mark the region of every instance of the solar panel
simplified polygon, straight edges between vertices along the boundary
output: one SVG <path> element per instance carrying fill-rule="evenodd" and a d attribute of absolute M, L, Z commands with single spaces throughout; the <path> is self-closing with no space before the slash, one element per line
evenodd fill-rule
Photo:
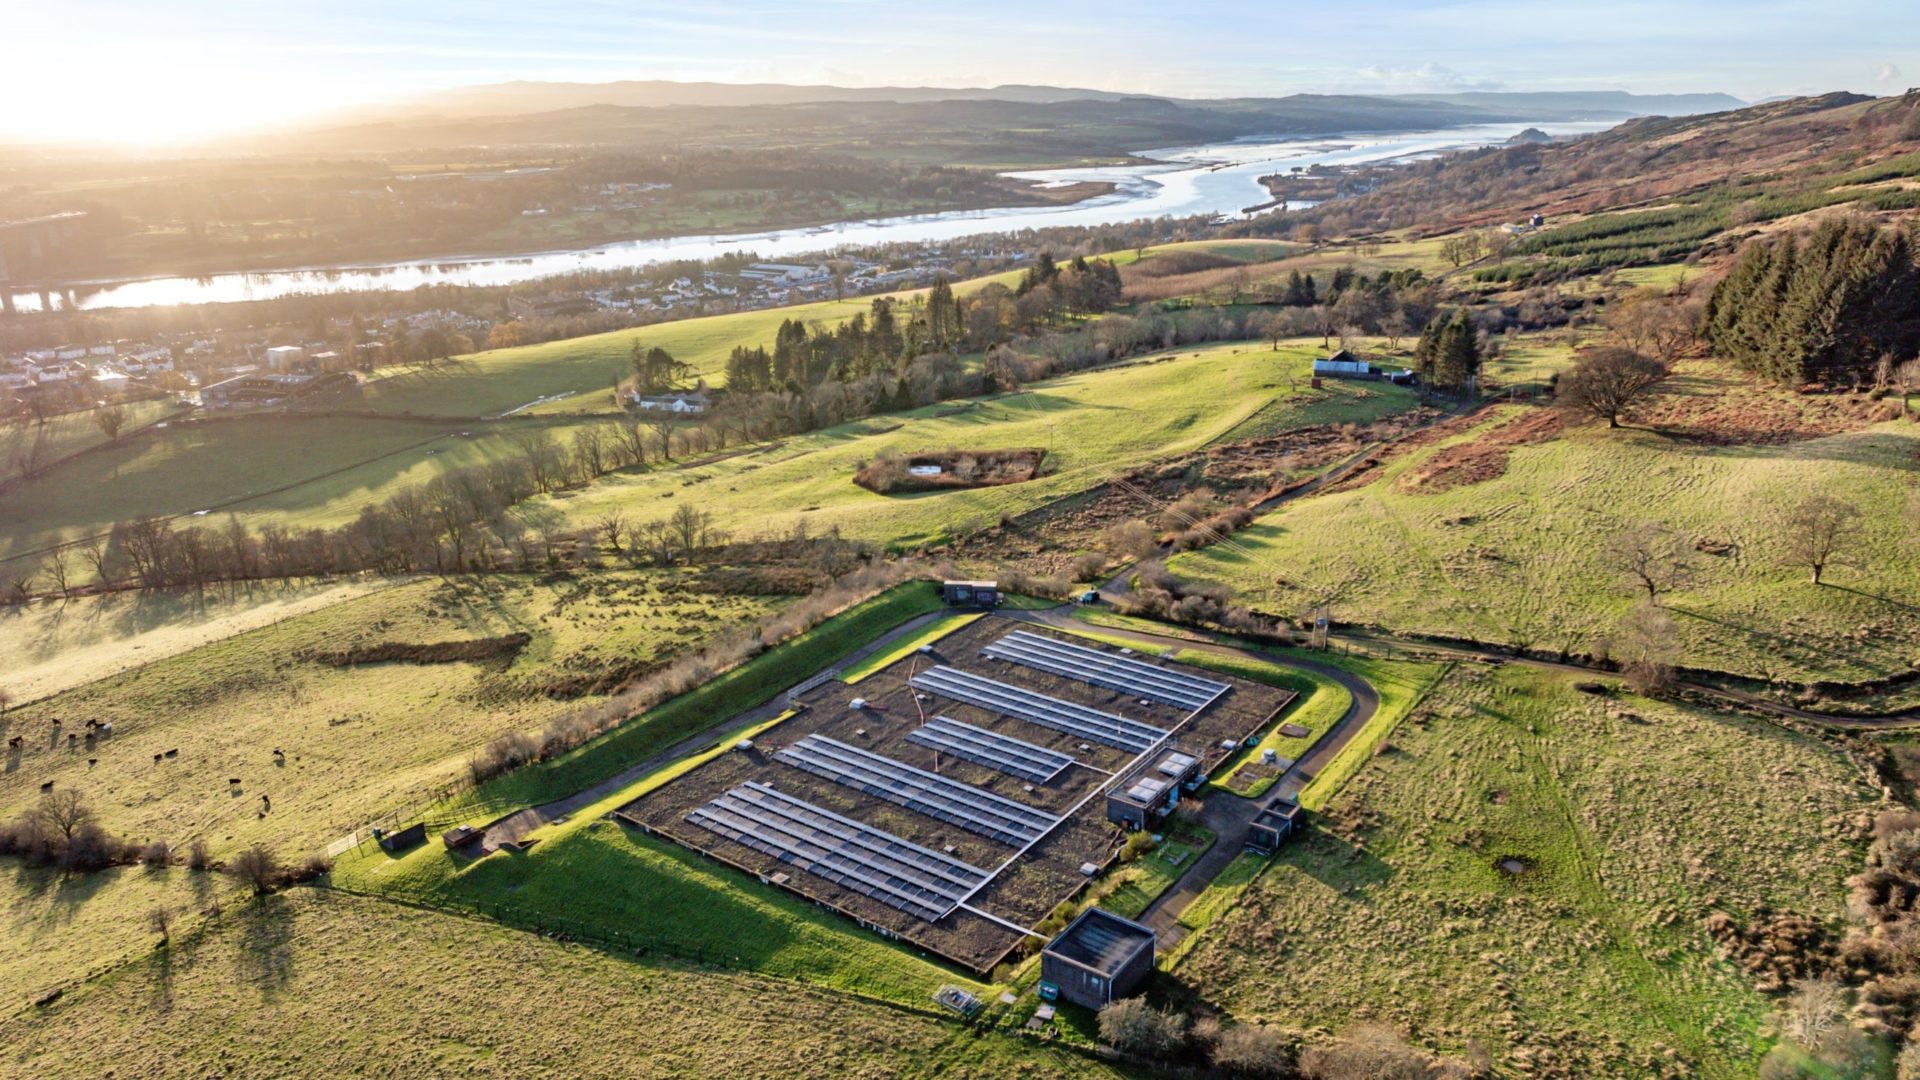
<path fill-rule="evenodd" d="M 1164 739 L 1170 733 L 1157 727 L 1072 703 L 947 666 L 936 666 L 909 679 L 914 688 L 946 695 L 950 698 L 1131 752 L 1143 752 Z"/>
<path fill-rule="evenodd" d="M 1060 818 L 975 786 L 956 781 L 815 733 L 778 752 L 775 756 L 785 763 L 1017 848 L 1034 842 L 1058 824 Z"/>
<path fill-rule="evenodd" d="M 687 814 L 686 821 L 925 920 L 936 922 L 991 876 L 987 871 L 752 781 L 735 787 Z"/>
<path fill-rule="evenodd" d="M 1025 631 L 1014 631 L 983 649 L 985 655 L 1142 698 L 1192 710 L 1200 709 L 1229 688 L 1228 684 Z"/>
<path fill-rule="evenodd" d="M 1048 782 L 1074 762 L 1075 758 L 997 732 L 941 716 L 937 716 L 906 736 L 908 741 L 1011 775 L 1038 783 Z"/>

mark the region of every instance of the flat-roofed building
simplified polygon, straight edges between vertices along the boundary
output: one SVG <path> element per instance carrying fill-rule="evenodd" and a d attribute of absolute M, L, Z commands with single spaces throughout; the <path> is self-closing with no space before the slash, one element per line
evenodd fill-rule
<path fill-rule="evenodd" d="M 1116 1000 L 1134 995 L 1143 987 L 1153 968 L 1156 934 L 1151 928 L 1096 907 L 1086 910 L 1046 946 L 1042 954 L 1041 980 L 1055 989 L 1059 998 L 1096 1010 Z"/>

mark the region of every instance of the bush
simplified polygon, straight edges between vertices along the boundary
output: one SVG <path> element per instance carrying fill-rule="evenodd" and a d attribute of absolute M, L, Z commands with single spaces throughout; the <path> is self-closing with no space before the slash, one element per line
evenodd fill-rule
<path fill-rule="evenodd" d="M 1155 1009 L 1140 998 L 1130 998 L 1111 1003 L 1100 1010 L 1098 1018 L 1100 1039 L 1121 1052 L 1150 1059 L 1165 1060 L 1177 1056 L 1184 1048 L 1186 1040 L 1186 1020 L 1184 1016 Z"/>
<path fill-rule="evenodd" d="M 1255 1024 L 1243 1023 L 1222 1032 L 1217 1039 L 1213 1053 L 1213 1062 L 1219 1068 L 1237 1076 L 1264 1078 L 1293 1076 L 1294 1048 L 1289 1038 L 1279 1029 Z"/>
<path fill-rule="evenodd" d="M 286 875 L 276 855 L 264 846 L 255 845 L 244 850 L 229 863 L 226 869 L 229 874 L 252 889 L 256 896 L 265 896 L 285 882 Z"/>
<path fill-rule="evenodd" d="M 1155 848 L 1156 842 L 1152 833 L 1144 829 L 1130 832 L 1119 854 L 1119 858 L 1122 863 L 1132 863 Z"/>
<path fill-rule="evenodd" d="M 148 844 L 142 852 L 140 861 L 150 866 L 165 866 L 171 862 L 172 854 L 170 846 L 163 840 L 157 840 Z"/>
<path fill-rule="evenodd" d="M 188 860 L 189 867 L 194 870 L 205 871 L 213 868 L 213 861 L 204 840 L 196 839 L 190 845 Z"/>

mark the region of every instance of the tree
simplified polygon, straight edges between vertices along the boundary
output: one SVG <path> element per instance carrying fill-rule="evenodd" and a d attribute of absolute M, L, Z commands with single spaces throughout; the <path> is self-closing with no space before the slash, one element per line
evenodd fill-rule
<path fill-rule="evenodd" d="M 226 868 L 227 872 L 242 883 L 252 888 L 255 896 L 266 896 L 283 880 L 284 873 L 277 857 L 272 851 L 261 845 L 254 845 L 240 852 Z"/>
<path fill-rule="evenodd" d="M 1178 1053 L 1184 1044 L 1186 1031 L 1186 1017 L 1154 1009 L 1142 998 L 1128 998 L 1112 1002 L 1101 1009 L 1098 1015 L 1099 1034 L 1102 1041 L 1125 1053 L 1150 1058 L 1168 1058 Z"/>
<path fill-rule="evenodd" d="M 1617 535 L 1610 553 L 1615 568 L 1645 594 L 1647 603 L 1657 604 L 1660 594 L 1686 587 L 1693 579 L 1696 570 L 1692 547 L 1682 535 L 1663 525 L 1649 523 L 1630 528 Z"/>
<path fill-rule="evenodd" d="M 170 943 L 170 931 L 173 919 L 173 912 L 168 908 L 162 905 L 151 908 L 147 914 L 147 923 L 151 930 L 159 935 L 162 945 Z"/>
<path fill-rule="evenodd" d="M 1665 363 L 1627 348 L 1612 346 L 1582 351 L 1571 369 L 1560 379 L 1555 400 L 1564 408 L 1607 421 L 1609 428 L 1619 428 L 1622 415 L 1629 415 L 1634 406 L 1669 377 L 1671 372 Z"/>
<path fill-rule="evenodd" d="M 48 793 L 28 815 L 49 835 L 58 835 L 63 850 L 72 843 L 75 836 L 94 821 L 94 814 L 79 791 L 69 788 Z"/>
<path fill-rule="evenodd" d="M 622 538 L 629 533 L 629 519 L 621 512 L 615 509 L 600 518 L 596 526 L 597 530 L 606 537 L 608 544 L 616 555 L 622 553 Z"/>
<path fill-rule="evenodd" d="M 116 404 L 95 410 L 93 416 L 94 423 L 108 438 L 110 442 L 116 441 L 129 417 L 126 408 Z"/>
<path fill-rule="evenodd" d="M 1656 695 L 1668 692 L 1673 688 L 1679 651 L 1677 626 L 1668 612 L 1650 603 L 1642 603 L 1634 607 L 1623 620 L 1614 647 L 1615 658 L 1633 691 L 1645 695 Z"/>
<path fill-rule="evenodd" d="M 697 509 L 689 503 L 681 502 L 668 519 L 678 546 L 688 562 L 692 562 L 697 551 L 707 546 L 711 522 L 711 515 Z"/>
<path fill-rule="evenodd" d="M 1481 354 L 1477 334 L 1464 306 L 1449 312 L 1436 313 L 1423 331 L 1415 350 L 1415 368 L 1424 383 L 1435 388 L 1459 392 L 1468 390 L 1474 385 L 1481 365 Z"/>
<path fill-rule="evenodd" d="M 1789 511 L 1782 523 L 1781 533 L 1784 556 L 1788 564 L 1809 567 L 1811 583 L 1819 585 L 1827 568 L 1831 566 L 1855 566 L 1855 549 L 1862 535 L 1862 513 L 1857 506 L 1831 495 L 1817 494 L 1804 499 Z"/>
<path fill-rule="evenodd" d="M 1893 365 L 1889 380 L 1889 388 L 1902 396 L 1902 416 L 1911 416 L 1911 398 L 1916 392 L 1920 392 L 1920 359 L 1913 359 L 1905 362 Z"/>

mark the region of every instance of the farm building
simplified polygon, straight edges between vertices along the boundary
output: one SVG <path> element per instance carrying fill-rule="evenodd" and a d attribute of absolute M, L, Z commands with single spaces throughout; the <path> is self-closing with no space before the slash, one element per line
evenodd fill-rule
<path fill-rule="evenodd" d="M 1129 830 L 1151 827 L 1172 810 L 1182 794 L 1195 788 L 1201 780 L 1198 757 L 1170 747 L 1151 763 L 1115 785 L 1107 797 L 1107 818 Z"/>
<path fill-rule="evenodd" d="M 1284 799 L 1274 799 L 1252 820 L 1246 840 L 1246 848 L 1261 854 L 1271 854 L 1301 826 L 1304 813 L 1303 809 L 1295 803 Z"/>
<path fill-rule="evenodd" d="M 1043 949 L 1041 966 L 1042 994 L 1049 985 L 1065 1000 L 1094 1010 L 1138 992 L 1153 969 L 1156 933 L 1144 925 L 1095 907 L 1084 912 Z"/>
<path fill-rule="evenodd" d="M 1333 378 L 1376 381 L 1383 380 L 1401 384 L 1413 383 L 1413 373 L 1405 370 L 1392 370 L 1378 367 L 1343 348 L 1328 358 L 1313 361 L 1312 375 L 1317 378 L 1328 377 Z"/>
<path fill-rule="evenodd" d="M 393 832 L 376 831 L 379 845 L 385 852 L 394 853 L 404 851 L 424 842 L 426 838 L 426 823 L 416 823 Z"/>
<path fill-rule="evenodd" d="M 995 607 L 1000 602 L 997 581 L 944 581 L 941 587 L 942 601 L 951 606 Z"/>

